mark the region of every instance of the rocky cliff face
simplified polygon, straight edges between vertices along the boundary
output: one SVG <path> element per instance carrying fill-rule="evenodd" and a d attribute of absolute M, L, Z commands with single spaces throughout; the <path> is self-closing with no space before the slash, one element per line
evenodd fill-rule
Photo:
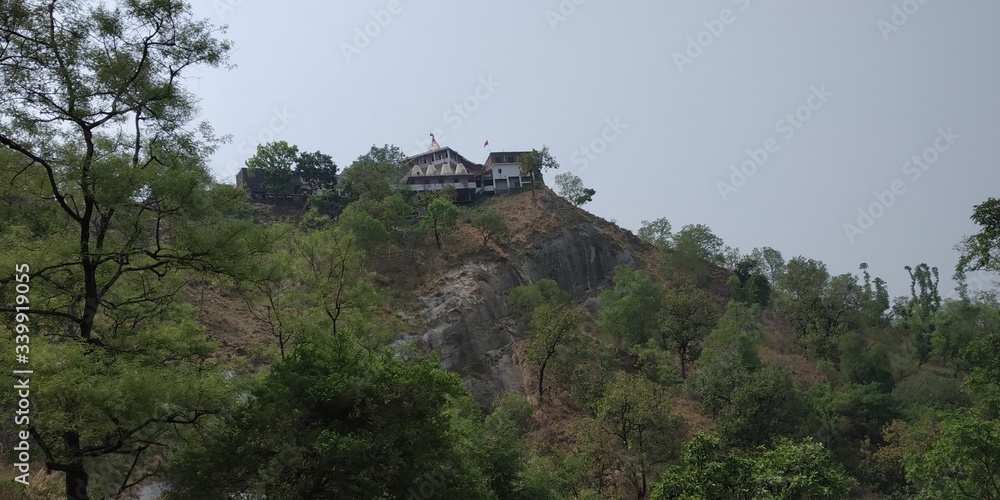
<path fill-rule="evenodd" d="M 512 252 L 508 257 L 491 260 L 469 259 L 434 278 L 425 289 L 432 291 L 420 296 L 416 307 L 408 313 L 412 330 L 403 336 L 399 345 L 410 344 L 420 353 L 436 352 L 444 368 L 459 373 L 479 403 L 486 406 L 501 392 L 525 392 L 523 369 L 515 351 L 515 342 L 526 337 L 525 326 L 511 316 L 506 305 L 506 297 L 512 288 L 546 278 L 554 280 L 580 303 L 590 301 L 610 282 L 615 266 L 635 267 L 639 261 L 631 248 L 640 244 L 631 234 L 573 207 L 560 207 L 561 200 L 548 199 L 543 209 L 559 212 L 545 230 L 536 230 L 509 246 Z"/>

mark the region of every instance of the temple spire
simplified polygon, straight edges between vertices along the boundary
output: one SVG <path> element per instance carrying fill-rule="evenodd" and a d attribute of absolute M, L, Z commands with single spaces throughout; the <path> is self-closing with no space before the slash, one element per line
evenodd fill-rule
<path fill-rule="evenodd" d="M 433 133 L 430 134 L 431 140 L 431 142 L 429 146 L 428 151 L 433 151 L 441 148 L 437 142 Z"/>

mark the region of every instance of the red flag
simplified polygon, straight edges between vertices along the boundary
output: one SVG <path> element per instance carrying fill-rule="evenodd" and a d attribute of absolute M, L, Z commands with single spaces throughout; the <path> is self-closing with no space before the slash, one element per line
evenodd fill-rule
<path fill-rule="evenodd" d="M 487 140 L 486 140 L 483 147 L 485 148 L 486 147 L 489 145 L 489 141 Z"/>

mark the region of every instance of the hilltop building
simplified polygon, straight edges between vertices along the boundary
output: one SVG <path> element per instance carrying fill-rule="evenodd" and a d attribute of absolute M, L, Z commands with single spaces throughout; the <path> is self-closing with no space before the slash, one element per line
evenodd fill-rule
<path fill-rule="evenodd" d="M 471 203 L 481 196 L 496 194 L 531 186 L 532 176 L 521 176 L 518 158 L 526 152 L 490 152 L 484 165 L 473 162 L 449 147 L 441 147 L 432 134 L 432 141 L 427 151 L 405 159 L 400 168 L 403 175 L 402 182 L 413 191 L 438 191 L 450 186 L 455 188 L 455 203 Z M 236 186 L 249 192 L 250 202 L 301 205 L 309 195 L 322 193 L 312 191 L 298 178 L 290 179 L 286 187 L 278 192 L 270 191 L 264 187 L 265 179 L 261 176 L 251 176 L 247 168 L 243 167 L 236 176 Z M 338 181 L 334 190 L 340 197 L 344 195 L 342 177 L 338 174 Z"/>
<path fill-rule="evenodd" d="M 491 152 L 485 163 L 482 177 L 484 190 L 486 194 L 502 193 L 514 189 L 531 186 L 532 176 L 522 176 L 520 171 L 519 156 L 525 152 Z"/>
<path fill-rule="evenodd" d="M 519 156 L 524 152 L 494 152 L 489 154 L 485 164 L 476 164 L 449 147 L 441 147 L 432 134 L 432 141 L 427 151 L 407 158 L 401 167 L 405 173 L 402 182 L 407 185 L 414 191 L 434 191 L 443 189 L 447 186 L 453 186 L 456 190 L 455 203 L 471 202 L 484 194 L 493 194 L 531 186 L 531 176 L 520 176 Z"/>
<path fill-rule="evenodd" d="M 277 192 L 264 187 L 265 176 L 251 175 L 247 167 L 242 167 L 236 176 L 236 186 L 248 192 L 250 202 L 295 205 L 301 205 L 309 196 L 323 194 L 325 189 L 312 189 L 298 177 L 291 178 L 285 187 Z M 341 196 L 344 194 L 342 189 L 343 179 L 341 175 L 337 175 L 337 182 L 333 189 L 334 193 Z"/>
<path fill-rule="evenodd" d="M 264 187 L 265 181 L 265 177 L 250 175 L 248 167 L 244 167 L 237 173 L 236 180 L 237 187 L 249 192 L 249 197 L 250 201 L 266 203 L 274 203 L 295 204 L 304 202 L 308 189 L 299 178 L 294 177 L 288 181 L 287 186 L 280 190 L 276 191 L 270 190 Z"/>

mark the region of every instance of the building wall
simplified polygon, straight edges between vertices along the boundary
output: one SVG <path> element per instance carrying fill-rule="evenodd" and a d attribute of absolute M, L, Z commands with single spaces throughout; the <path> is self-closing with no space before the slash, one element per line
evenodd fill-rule
<path fill-rule="evenodd" d="M 530 177 L 521 178 L 520 173 L 520 165 L 517 163 L 494 163 L 491 168 L 494 182 L 494 191 L 501 192 L 509 189 L 513 189 L 525 185 L 530 185 Z"/>

